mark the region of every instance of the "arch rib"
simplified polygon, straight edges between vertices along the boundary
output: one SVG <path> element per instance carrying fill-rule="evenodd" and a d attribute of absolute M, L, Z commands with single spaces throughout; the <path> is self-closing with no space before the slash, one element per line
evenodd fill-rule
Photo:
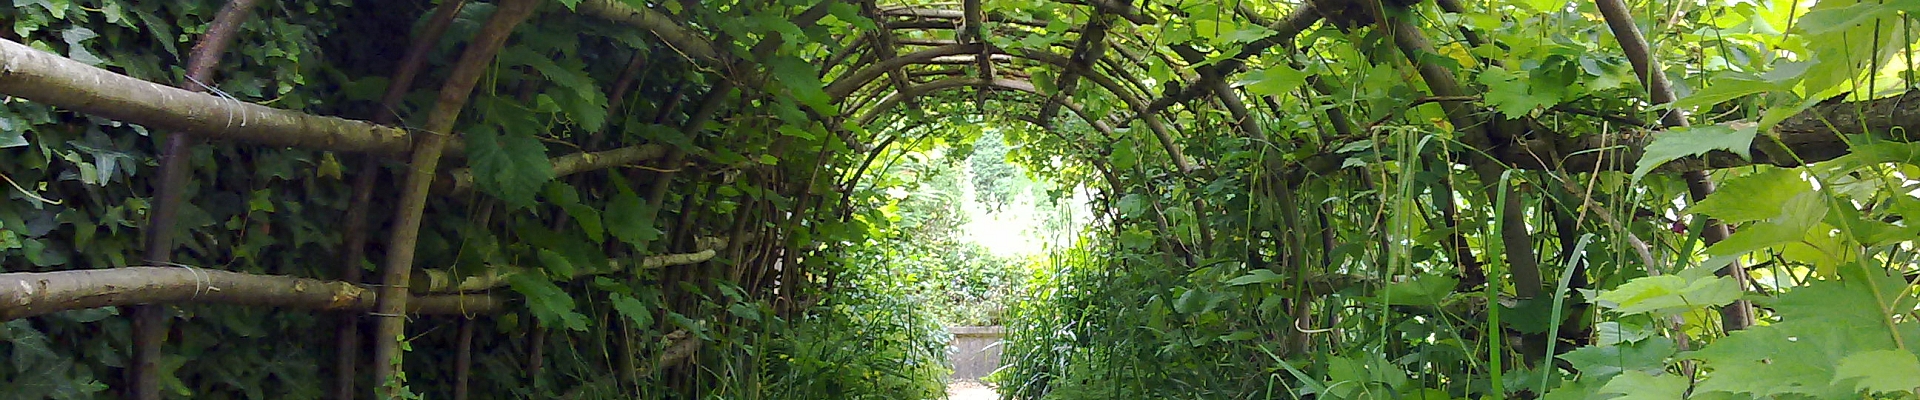
<path fill-rule="evenodd" d="M 1048 102 L 1056 102 L 1068 109 L 1099 131 L 1111 135 L 1113 128 L 1100 119 L 1089 114 L 1085 108 L 1073 103 L 1063 96 L 1053 96 L 1036 88 L 1031 82 L 1006 79 L 950 78 L 910 87 L 891 94 L 859 116 L 858 123 L 865 126 L 907 99 L 922 96 L 942 90 L 967 87 L 1002 89 L 1026 92 L 1040 96 Z M 1142 118 L 1147 122 L 1183 174 L 1192 170 L 1177 146 L 1165 131 L 1164 125 L 1158 123 L 1158 118 Z M 1133 98 L 1132 104 L 1139 104 L 1138 98 Z M 1089 79 L 1099 74 L 1088 74 Z"/>

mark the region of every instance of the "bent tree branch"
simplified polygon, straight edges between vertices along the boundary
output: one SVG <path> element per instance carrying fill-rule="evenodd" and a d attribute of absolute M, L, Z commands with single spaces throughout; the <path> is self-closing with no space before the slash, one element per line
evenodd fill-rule
<path fill-rule="evenodd" d="M 498 7 L 462 53 L 442 87 L 432 109 L 427 114 L 425 132 L 413 153 L 394 215 L 387 256 L 382 268 L 382 294 L 378 307 L 380 318 L 376 326 L 374 378 L 382 398 L 397 399 L 402 394 L 400 344 L 404 337 L 406 320 L 396 315 L 406 306 L 408 281 L 411 277 L 418 237 L 429 192 L 442 154 L 446 150 L 459 115 L 485 69 L 517 26 L 531 16 L 538 4 L 531 0 L 507 0 L 497 3 Z"/>
<path fill-rule="evenodd" d="M 402 129 L 353 120 L 313 115 L 189 92 L 100 69 L 7 40 L 0 43 L 0 93 L 84 113 L 154 128 L 178 131 L 210 139 L 335 151 L 397 153 L 411 149 L 411 135 Z M 1848 148 L 1840 136 L 1865 133 L 1887 134 L 1891 140 L 1915 141 L 1920 124 L 1920 109 L 1900 106 L 1920 99 L 1920 93 L 1909 93 L 1889 98 L 1821 105 L 1781 122 L 1774 131 L 1786 148 L 1806 162 L 1818 162 L 1847 154 Z M 1522 142 L 1500 148 L 1496 154 L 1502 162 L 1523 169 L 1540 169 L 1582 172 L 1631 169 L 1642 153 L 1648 134 L 1595 135 L 1581 140 L 1559 140 L 1557 149 L 1539 142 Z M 655 149 L 640 146 L 554 158 L 556 173 L 593 171 L 656 158 Z M 1764 148 L 1772 143 L 1757 143 L 1753 161 L 1719 153 L 1676 160 L 1660 167 L 1661 171 L 1707 170 L 1757 164 L 1797 166 L 1795 159 L 1771 156 L 1782 152 Z M 837 79 L 827 88 L 831 95 L 844 93 L 851 82 L 865 82 L 857 79 Z M 968 44 L 935 49 L 929 55 L 969 50 Z M 456 156 L 463 145 L 455 137 L 448 150 Z M 907 64 L 916 61 L 916 55 L 907 55 L 890 61 Z"/>

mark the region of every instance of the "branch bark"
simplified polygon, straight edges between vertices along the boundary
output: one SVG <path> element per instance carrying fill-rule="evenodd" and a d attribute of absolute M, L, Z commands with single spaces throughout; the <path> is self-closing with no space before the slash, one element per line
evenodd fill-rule
<path fill-rule="evenodd" d="M 1148 104 L 1146 113 L 1156 113 L 1175 104 L 1182 103 L 1213 90 L 1212 80 L 1224 81 L 1225 77 L 1237 73 L 1246 66 L 1246 60 L 1265 51 L 1274 46 L 1289 42 L 1314 24 L 1321 20 L 1323 15 L 1309 2 L 1300 5 L 1281 20 L 1265 24 L 1276 33 L 1267 37 L 1245 44 L 1235 56 L 1217 62 L 1210 68 L 1202 68 L 1201 79 L 1186 86 L 1174 93 L 1163 93 L 1161 97 Z M 1253 21 L 1259 23 L 1264 21 Z"/>
<path fill-rule="evenodd" d="M 1076 67 L 1061 74 L 1053 87 L 1059 88 L 1048 97 L 1073 96 L 1079 82 L 1079 71 L 1092 70 L 1094 61 L 1107 51 L 1106 38 L 1111 21 L 1103 15 L 1095 15 L 1086 24 L 1083 32 L 1077 40 L 1069 59 Z M 1043 122 L 1043 126 L 1050 125 L 1052 120 L 1059 111 L 1059 103 L 1050 101 L 1042 105 L 1037 117 Z M 992 76 L 983 76 L 984 79 Z"/>
<path fill-rule="evenodd" d="M 152 211 L 146 230 L 145 254 L 149 263 L 171 263 L 180 204 L 185 200 L 184 190 L 189 181 L 188 171 L 193 143 L 186 133 L 175 132 L 167 135 L 159 159 L 159 178 L 156 185 Z M 156 400 L 160 398 L 160 360 L 166 337 L 166 320 L 163 309 L 156 306 L 138 306 L 132 310 L 132 360 L 130 397 L 143 400 Z M 224 5 L 190 53 L 186 68 L 185 81 L 178 84 L 182 89 L 195 93 L 205 93 L 222 56 L 232 42 L 239 27 L 251 14 L 258 0 L 233 0 Z"/>
<path fill-rule="evenodd" d="M 634 7 L 618 0 L 585 0 L 576 5 L 576 11 L 587 15 L 633 26 L 650 31 L 674 50 L 691 60 L 719 65 L 724 61 L 722 53 L 718 51 L 712 42 L 684 27 L 666 15 L 650 9 Z"/>
<path fill-rule="evenodd" d="M 250 274 L 190 267 L 122 267 L 118 268 L 0 274 L 0 321 L 31 317 L 67 310 L 115 306 L 186 303 L 247 305 L 328 311 L 367 311 L 375 308 L 377 293 L 371 289 L 351 283 L 284 276 Z M 501 298 L 485 295 L 417 296 L 407 310 L 419 314 L 493 313 L 505 307 Z"/>
<path fill-rule="evenodd" d="M 640 375 L 648 375 L 674 365 L 691 357 L 702 344 L 701 340 L 684 329 L 680 329 L 666 335 L 661 339 L 668 343 L 661 355 L 656 358 L 650 366 L 636 372 Z"/>
<path fill-rule="evenodd" d="M 895 36 L 889 31 L 882 30 L 877 32 L 868 32 L 865 37 L 870 44 L 874 57 L 883 62 L 898 56 L 898 47 L 895 42 Z M 889 80 L 895 88 L 904 88 L 911 85 L 910 81 L 902 69 L 896 68 L 888 72 Z M 863 0 L 860 4 L 863 13 L 873 20 L 882 20 L 881 15 L 875 0 Z M 915 108 L 919 108 L 918 103 L 909 103 Z"/>
<path fill-rule="evenodd" d="M 469 386 L 471 373 L 473 340 L 476 322 L 473 318 L 462 318 L 459 324 L 458 332 L 456 340 L 455 369 L 454 375 L 455 379 L 452 398 L 456 400 L 468 400 Z"/>
<path fill-rule="evenodd" d="M 1655 169 L 1660 172 L 1700 171 L 1762 164 L 1788 167 L 1828 160 L 1848 154 L 1850 150 L 1843 136 L 1869 135 L 1888 140 L 1906 142 L 1920 141 L 1920 108 L 1910 107 L 1920 101 L 1920 91 L 1912 91 L 1896 96 L 1872 100 L 1817 105 L 1776 125 L 1770 134 L 1778 138 L 1783 148 L 1767 140 L 1756 140 L 1751 147 L 1751 159 L 1743 159 L 1730 153 L 1716 151 L 1703 157 L 1688 157 L 1674 160 Z M 1657 134 L 1630 131 L 1605 135 L 1595 135 L 1575 140 L 1562 139 L 1554 143 L 1526 141 L 1502 148 L 1497 154 L 1501 161 L 1518 168 L 1556 170 L 1566 172 L 1631 171 L 1644 153 L 1644 148 Z"/>
<path fill-rule="evenodd" d="M 431 269 L 415 271 L 413 280 L 417 282 L 412 289 L 417 293 L 445 293 L 482 291 L 508 285 L 512 277 L 530 271 L 529 268 L 496 264 L 484 273 L 456 280 L 457 274 L 448 269 Z M 559 277 L 555 280 L 571 280 L 591 276 L 609 274 L 626 271 L 636 272 L 670 266 L 694 264 L 710 260 L 727 247 L 729 240 L 722 238 L 706 238 L 702 240 L 703 250 L 687 253 L 655 255 L 644 257 L 637 264 L 623 265 L 618 261 L 610 261 L 606 266 L 577 268 L 571 276 Z"/>
<path fill-rule="evenodd" d="M 76 111 L 145 126 L 152 129 L 181 132 L 209 139 L 231 140 L 275 146 L 301 147 L 319 150 L 398 153 L 411 148 L 410 135 L 402 129 L 377 125 L 362 121 L 312 115 L 188 91 L 122 75 L 29 47 L 10 40 L 0 40 L 0 93 Z"/>

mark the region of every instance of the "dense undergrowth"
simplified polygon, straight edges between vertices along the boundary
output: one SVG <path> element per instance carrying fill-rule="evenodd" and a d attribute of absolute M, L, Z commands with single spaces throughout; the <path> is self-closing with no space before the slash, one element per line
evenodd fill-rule
<path fill-rule="evenodd" d="M 1387 214 L 1441 200 L 1430 196 L 1452 173 L 1392 162 L 1374 189 L 1309 183 L 1306 198 L 1327 198 L 1272 247 L 1247 249 L 1187 266 L 1128 238 L 1127 223 L 1099 227 L 1078 246 L 1052 253 L 1008 312 L 1007 367 L 994 377 L 1005 397 L 1025 399 L 1186 398 L 1452 399 L 1457 398 L 1611 399 L 1616 398 L 1911 398 L 1917 385 L 1914 341 L 1920 339 L 1913 285 L 1919 229 L 1906 222 L 1920 210 L 1911 173 L 1920 172 L 1920 145 L 1870 141 L 1854 143 L 1853 155 L 1802 168 L 1755 167 L 1722 173 L 1719 192 L 1687 207 L 1678 206 L 1683 187 L 1660 177 L 1633 185 L 1625 175 L 1602 176 L 1587 186 L 1594 194 L 1561 191 L 1551 175 L 1532 175 L 1524 182 L 1553 193 L 1528 206 L 1530 223 L 1552 229 L 1529 240 L 1541 249 L 1550 298 L 1517 298 L 1512 284 L 1498 279 L 1466 292 L 1442 239 L 1425 220 Z M 1714 309 L 1744 299 L 1757 304 L 1757 324 L 1738 331 L 1728 330 Z M 1699 229 L 1708 217 L 1741 225 L 1739 233 L 1717 245 L 1701 246 Z M 1745 288 L 1712 272 L 1730 261 L 1743 261 L 1753 285 Z M 1291 274 L 1273 266 L 1290 257 L 1305 257 L 1306 274 Z M 1467 195 L 1464 208 L 1484 207 L 1489 199 Z M 1608 193 L 1615 212 L 1592 202 Z M 1646 218 L 1663 213 L 1679 221 Z"/>

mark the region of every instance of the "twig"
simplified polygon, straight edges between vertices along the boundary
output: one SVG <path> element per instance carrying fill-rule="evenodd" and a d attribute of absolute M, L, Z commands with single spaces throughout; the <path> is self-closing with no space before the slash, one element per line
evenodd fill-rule
<path fill-rule="evenodd" d="M 4 180 L 11 186 L 25 195 L 35 200 L 50 204 L 57 205 L 62 203 L 62 201 L 51 200 L 40 196 L 24 188 L 11 179 L 4 173 L 0 173 L 0 180 Z"/>

